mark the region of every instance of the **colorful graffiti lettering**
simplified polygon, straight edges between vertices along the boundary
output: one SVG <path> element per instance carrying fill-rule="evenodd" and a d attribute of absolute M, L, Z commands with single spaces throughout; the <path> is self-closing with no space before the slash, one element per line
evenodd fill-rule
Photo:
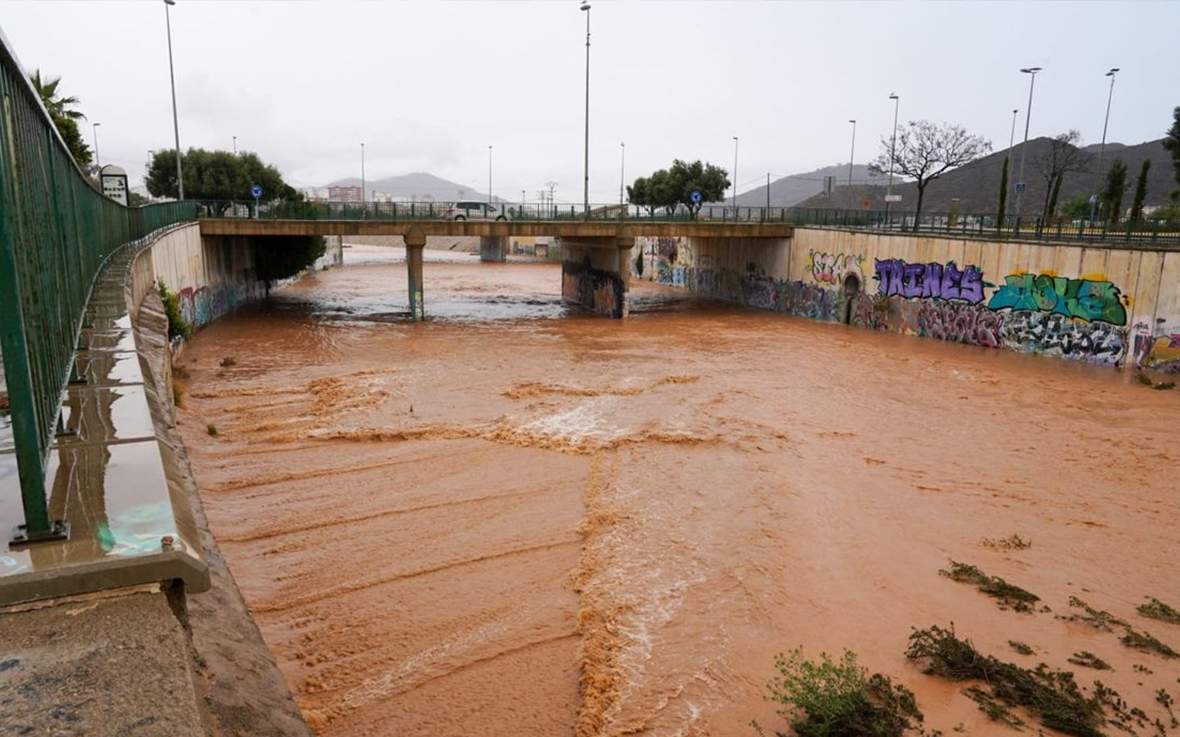
<path fill-rule="evenodd" d="M 957 302 L 926 301 L 921 304 L 919 315 L 919 334 L 925 337 L 997 349 L 1001 344 L 1000 332 L 1001 326 L 1000 315 L 987 309 L 980 305 Z"/>
<path fill-rule="evenodd" d="M 900 259 L 875 259 L 876 273 L 874 277 L 879 281 L 878 293 L 883 296 L 898 296 L 909 298 L 956 300 L 977 303 L 983 301 L 983 288 L 994 286 L 982 281 L 982 273 L 977 266 L 968 266 L 961 272 L 953 261 L 942 264 L 932 262 L 925 264 L 910 264 Z"/>
<path fill-rule="evenodd" d="M 1140 365 L 1145 368 L 1168 373 L 1180 373 L 1180 333 L 1156 336 L 1146 354 L 1140 361 Z"/>
<path fill-rule="evenodd" d="M 1021 311 L 1006 315 L 1001 324 L 1000 335 L 1003 345 L 1009 349 L 1033 354 L 1053 356 L 1111 366 L 1122 366 L 1127 350 L 1127 329 L 1105 322 L 1089 322 L 1058 313 Z"/>
<path fill-rule="evenodd" d="M 1095 322 L 1102 322 L 1118 325 L 1126 325 L 1126 306 L 1129 302 L 1111 282 L 1024 273 L 1010 275 L 1005 278 L 1005 283 L 996 290 L 988 304 L 989 309 L 997 310 L 1010 308 L 1015 311 L 1029 311 L 1055 314 Z"/>
<path fill-rule="evenodd" d="M 864 255 L 832 254 L 811 250 L 809 253 L 806 268 L 814 281 L 823 284 L 841 284 L 848 273 L 854 274 L 863 284 L 864 278 L 863 269 Z"/>

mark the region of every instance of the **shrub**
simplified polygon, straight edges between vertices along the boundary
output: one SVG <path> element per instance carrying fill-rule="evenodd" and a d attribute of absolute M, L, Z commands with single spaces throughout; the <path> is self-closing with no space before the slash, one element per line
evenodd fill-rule
<path fill-rule="evenodd" d="M 168 321 L 168 336 L 170 340 L 179 337 L 186 341 L 190 340 L 192 336 L 192 326 L 184 318 L 181 312 L 177 296 L 169 291 L 163 279 L 158 279 L 157 288 L 164 306 Z"/>

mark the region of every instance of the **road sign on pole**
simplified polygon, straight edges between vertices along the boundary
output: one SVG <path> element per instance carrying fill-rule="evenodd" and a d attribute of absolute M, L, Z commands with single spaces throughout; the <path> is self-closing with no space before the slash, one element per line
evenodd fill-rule
<path fill-rule="evenodd" d="M 700 192 L 694 189 L 690 196 L 691 200 L 694 204 L 696 203 L 700 203 L 702 199 L 702 196 Z"/>
<path fill-rule="evenodd" d="M 259 200 L 263 193 L 262 187 L 257 184 L 253 184 L 251 190 L 251 194 L 255 200 L 254 216 L 257 220 L 259 213 Z"/>
<path fill-rule="evenodd" d="M 1026 182 L 1015 182 L 1015 192 L 1019 194 L 1024 192 L 1026 188 Z"/>

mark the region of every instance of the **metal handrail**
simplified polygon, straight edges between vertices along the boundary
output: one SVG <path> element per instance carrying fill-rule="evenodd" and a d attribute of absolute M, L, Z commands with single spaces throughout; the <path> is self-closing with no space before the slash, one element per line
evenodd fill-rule
<path fill-rule="evenodd" d="M 32 540 L 55 536 L 55 528 L 48 516 L 44 485 L 49 452 L 59 420 L 63 396 L 74 367 L 74 356 L 82 330 L 86 306 L 96 278 L 108 257 L 121 246 L 167 224 L 196 219 L 196 206 L 178 201 L 129 210 L 101 193 L 78 167 L 5 38 L 0 34 L 0 354 L 3 358 L 24 516 L 23 537 Z"/>

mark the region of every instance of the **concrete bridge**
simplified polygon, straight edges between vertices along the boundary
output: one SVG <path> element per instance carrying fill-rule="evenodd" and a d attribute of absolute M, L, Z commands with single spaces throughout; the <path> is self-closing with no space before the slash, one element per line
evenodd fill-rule
<path fill-rule="evenodd" d="M 482 238 L 481 255 L 485 260 L 503 261 L 504 239 L 512 236 L 533 237 L 539 236 L 558 237 L 562 239 L 562 298 L 578 303 L 606 317 L 621 318 L 628 314 L 627 294 L 629 290 L 630 254 L 637 237 L 691 238 L 723 252 L 752 244 L 783 244 L 794 235 L 794 226 L 785 222 L 764 222 L 701 220 L 661 221 L 635 220 L 553 220 L 493 221 L 350 219 L 325 220 L 283 219 L 208 218 L 199 220 L 201 236 L 209 239 L 273 236 L 346 235 L 366 236 L 393 235 L 405 238 L 410 315 L 416 321 L 424 318 L 423 250 L 428 236 L 478 236 Z"/>

